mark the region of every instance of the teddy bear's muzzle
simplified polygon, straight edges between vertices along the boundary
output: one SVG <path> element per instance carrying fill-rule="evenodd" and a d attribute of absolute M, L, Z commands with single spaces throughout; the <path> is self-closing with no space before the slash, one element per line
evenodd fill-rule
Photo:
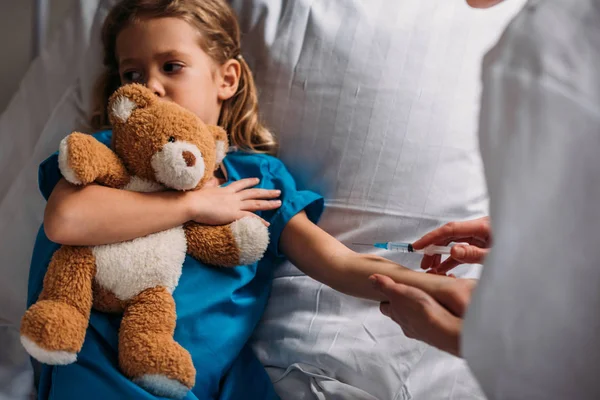
<path fill-rule="evenodd" d="M 195 165 L 196 161 L 194 154 L 188 151 L 184 151 L 182 154 L 183 157 L 188 167 L 192 167 Z"/>
<path fill-rule="evenodd" d="M 179 141 L 166 143 L 161 150 L 152 157 L 151 163 L 158 181 L 167 187 L 178 190 L 190 190 L 196 187 L 204 175 L 205 168 L 201 152 L 198 147 L 190 143 Z"/>

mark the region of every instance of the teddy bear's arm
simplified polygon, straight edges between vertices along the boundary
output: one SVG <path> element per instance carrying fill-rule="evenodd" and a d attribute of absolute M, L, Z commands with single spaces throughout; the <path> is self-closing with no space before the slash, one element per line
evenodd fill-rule
<path fill-rule="evenodd" d="M 229 144 L 228 137 L 226 132 L 223 128 L 218 126 L 208 125 L 208 130 L 212 133 L 215 140 L 216 148 L 216 162 L 217 166 L 222 162 L 225 157 L 227 153 Z"/>
<path fill-rule="evenodd" d="M 269 231 L 259 218 L 251 217 L 245 217 L 228 225 L 222 226 L 206 226 L 193 222 L 189 222 L 184 225 L 188 247 L 187 252 L 195 258 L 207 264 L 228 267 L 253 264 L 262 258 L 269 242 Z"/>
<path fill-rule="evenodd" d="M 228 225 L 224 226 L 209 226 L 203 225 L 193 222 L 188 222 L 184 226 L 187 242 L 187 252 L 193 257 L 206 264 L 228 267 L 239 265 L 240 256 L 232 230 Z"/>
<path fill-rule="evenodd" d="M 59 153 L 59 165 L 61 172 L 67 181 L 74 184 L 81 185 L 96 182 L 105 186 L 120 188 L 126 185 L 130 181 L 130 176 L 122 162 L 113 151 L 90 135 L 74 132 L 61 141 Z"/>

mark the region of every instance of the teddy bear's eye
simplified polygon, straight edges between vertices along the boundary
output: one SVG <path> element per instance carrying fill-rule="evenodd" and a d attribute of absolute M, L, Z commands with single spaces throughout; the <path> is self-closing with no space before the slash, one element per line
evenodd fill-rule
<path fill-rule="evenodd" d="M 172 136 L 168 138 L 168 141 L 172 143 L 175 142 L 175 138 Z"/>

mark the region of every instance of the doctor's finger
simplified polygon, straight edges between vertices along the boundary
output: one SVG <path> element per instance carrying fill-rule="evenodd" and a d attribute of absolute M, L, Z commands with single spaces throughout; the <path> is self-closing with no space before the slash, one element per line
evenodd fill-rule
<path fill-rule="evenodd" d="M 463 263 L 459 261 L 452 258 L 448 258 L 443 262 L 427 271 L 429 273 L 441 275 L 445 275 L 450 271 Z"/>
<path fill-rule="evenodd" d="M 435 255 L 424 255 L 421 261 L 421 268 L 425 270 L 431 269 L 437 267 L 441 262 L 441 255 L 437 254 L 433 254 Z"/>
<path fill-rule="evenodd" d="M 489 251 L 489 250 L 480 248 L 476 246 L 456 246 L 451 251 L 451 257 L 446 260 L 438 266 L 434 268 L 435 272 L 440 274 L 444 274 L 461 264 L 479 264 L 483 263 Z"/>
<path fill-rule="evenodd" d="M 380 305 L 380 312 L 387 317 L 391 317 L 391 304 L 388 302 L 381 302 Z"/>
<path fill-rule="evenodd" d="M 388 299 L 392 309 L 400 307 L 404 304 L 421 301 L 429 295 L 419 289 L 393 281 L 390 277 L 383 275 L 375 274 L 370 279 L 375 283 L 375 287 Z"/>
<path fill-rule="evenodd" d="M 413 243 L 413 247 L 416 249 L 422 249 L 430 245 L 441 243 L 448 243 L 456 240 L 459 238 L 481 238 L 485 240 L 489 238 L 490 232 L 489 218 L 481 218 L 476 220 L 457 222 L 450 222 L 432 231 Z"/>

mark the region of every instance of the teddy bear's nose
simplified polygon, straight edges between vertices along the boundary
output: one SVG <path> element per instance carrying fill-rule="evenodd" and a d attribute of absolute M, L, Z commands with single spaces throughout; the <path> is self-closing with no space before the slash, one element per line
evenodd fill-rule
<path fill-rule="evenodd" d="M 192 167 L 194 166 L 196 162 L 196 158 L 192 152 L 188 151 L 183 151 L 182 153 L 182 157 L 183 157 L 188 167 Z"/>

